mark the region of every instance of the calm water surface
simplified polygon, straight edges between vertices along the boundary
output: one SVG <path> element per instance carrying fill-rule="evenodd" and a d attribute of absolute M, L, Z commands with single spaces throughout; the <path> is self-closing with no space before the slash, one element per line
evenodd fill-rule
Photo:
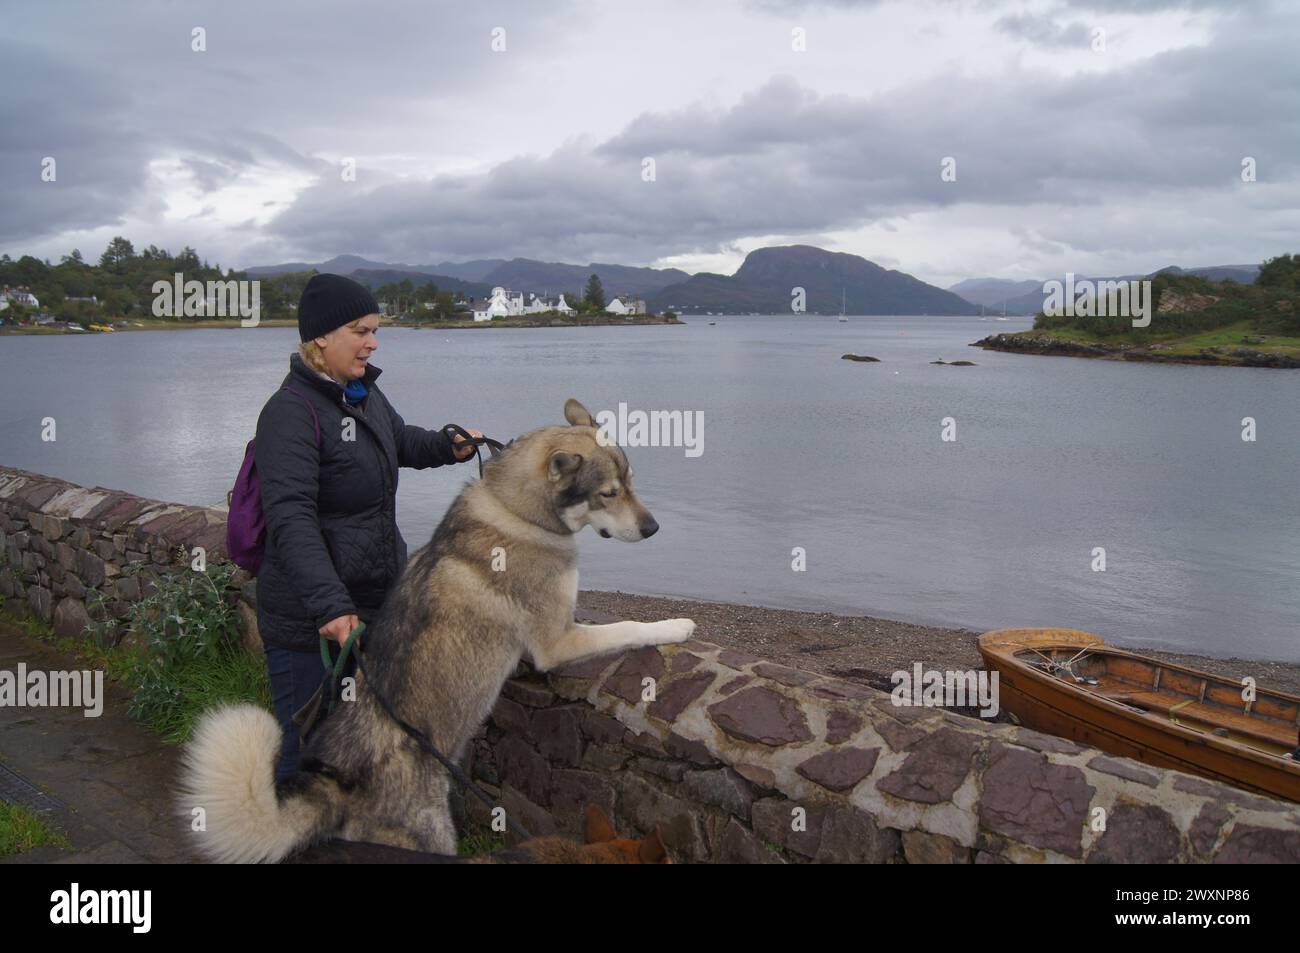
<path fill-rule="evenodd" d="M 1300 374 L 1278 370 L 1142 365 L 982 352 L 965 346 L 985 334 L 1028 327 L 1025 319 L 776 317 L 689 317 L 687 326 L 435 331 L 382 330 L 375 363 L 384 369 L 381 385 L 408 422 L 434 427 L 454 421 L 503 439 L 561 421 L 564 399 L 575 395 L 593 411 L 619 406 L 703 412 L 703 455 L 692 458 L 680 447 L 629 448 L 639 492 L 663 528 L 653 539 L 634 545 L 584 536 L 582 587 L 892 617 L 976 628 L 1052 625 L 1089 629 L 1121 643 L 1228 656 L 1300 661 L 1300 495 Z M 167 500 L 204 505 L 225 499 L 263 402 L 280 383 L 297 336 L 292 328 L 0 338 L 7 373 L 0 427 L 0 463 Z M 425 542 L 462 483 L 476 472 L 472 466 L 403 472 L 397 512 L 412 551 Z M 56 417 L 57 441 L 40 441 L 40 420 Z M 846 350 L 879 356 L 879 365 L 841 361 Z M 978 368 L 930 366 L 940 358 L 977 360 Z M 1256 419 L 1258 441 L 1243 443 L 1241 420 Z M 940 440 L 945 417 L 955 419 L 956 442 Z M 1092 571 L 1094 547 L 1106 550 L 1106 572 Z M 806 551 L 806 571 L 791 570 L 794 548 Z"/>

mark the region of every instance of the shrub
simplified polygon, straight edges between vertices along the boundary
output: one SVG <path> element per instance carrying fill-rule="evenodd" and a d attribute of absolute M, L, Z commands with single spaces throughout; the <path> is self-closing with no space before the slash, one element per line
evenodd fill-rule
<path fill-rule="evenodd" d="M 184 571 L 154 579 L 152 593 L 131 604 L 128 620 L 133 644 L 106 660 L 114 677 L 124 681 L 132 694 L 128 713 L 156 729 L 168 742 L 188 739 L 195 719 L 208 707 L 225 701 L 247 701 L 270 708 L 269 687 L 262 659 L 245 651 L 240 643 L 234 590 L 228 586 L 237 567 L 227 562 L 211 566 L 205 572 Z M 103 617 L 90 623 L 87 632 L 103 645 L 105 632 L 117 623 Z M 103 598 L 97 593 L 91 604 L 93 614 L 102 616 Z M 143 564 L 128 565 L 123 574 L 139 574 Z"/>

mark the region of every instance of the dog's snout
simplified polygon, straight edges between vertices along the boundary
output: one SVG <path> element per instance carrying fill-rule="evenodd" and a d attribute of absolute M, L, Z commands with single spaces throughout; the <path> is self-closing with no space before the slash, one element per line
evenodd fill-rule
<path fill-rule="evenodd" d="M 643 539 L 654 535 L 659 530 L 659 525 L 652 516 L 648 516 L 640 525 L 639 528 Z"/>

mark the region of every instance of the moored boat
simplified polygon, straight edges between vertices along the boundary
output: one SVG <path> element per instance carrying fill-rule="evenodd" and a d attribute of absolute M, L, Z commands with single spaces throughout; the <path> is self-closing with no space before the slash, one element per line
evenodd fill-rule
<path fill-rule="evenodd" d="M 1146 763 L 1199 775 L 1274 797 L 1300 802 L 1300 764 L 1291 756 L 1300 741 L 1300 697 L 1147 657 L 1107 645 L 1099 635 L 1071 629 L 1029 628 L 996 630 L 980 636 L 978 647 L 989 668 L 999 673 L 999 705 L 1026 726 Z"/>

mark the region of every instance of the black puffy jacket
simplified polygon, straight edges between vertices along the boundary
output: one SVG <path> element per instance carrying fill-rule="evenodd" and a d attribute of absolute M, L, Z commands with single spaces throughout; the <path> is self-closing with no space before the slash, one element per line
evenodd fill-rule
<path fill-rule="evenodd" d="M 320 627 L 342 615 L 355 614 L 368 623 L 407 560 L 407 547 L 396 524 L 395 509 L 399 467 L 428 468 L 457 462 L 448 435 L 406 424 L 374 382 L 382 370 L 368 365 L 363 380 L 369 393 L 355 408 L 346 404 L 342 386 L 311 369 L 295 351 L 284 384 L 298 393 L 279 390 L 266 402 L 257 423 L 255 458 L 267 531 L 264 561 L 257 577 L 257 616 L 263 644 L 309 651 L 317 651 Z M 319 450 L 310 410 L 303 398 L 311 401 L 320 423 Z M 356 421 L 345 429 L 347 418 Z"/>

